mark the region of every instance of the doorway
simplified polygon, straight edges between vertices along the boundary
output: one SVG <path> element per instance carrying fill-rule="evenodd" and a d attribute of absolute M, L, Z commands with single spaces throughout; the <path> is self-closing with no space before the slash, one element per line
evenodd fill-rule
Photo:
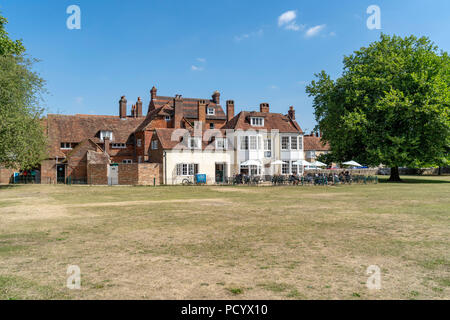
<path fill-rule="evenodd" d="M 65 184 L 65 165 L 63 164 L 58 164 L 56 165 L 57 175 L 57 183 L 60 184 Z"/>
<path fill-rule="evenodd" d="M 108 166 L 108 185 L 118 185 L 118 173 L 119 167 L 117 164 L 113 165 L 115 164 Z"/>
<path fill-rule="evenodd" d="M 216 163 L 215 166 L 215 179 L 216 183 L 224 183 L 225 181 L 225 164 L 223 163 Z"/>

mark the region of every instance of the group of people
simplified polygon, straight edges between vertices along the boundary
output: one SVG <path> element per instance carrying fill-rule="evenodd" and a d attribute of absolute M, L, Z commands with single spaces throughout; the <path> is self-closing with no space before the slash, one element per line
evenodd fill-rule
<path fill-rule="evenodd" d="M 303 174 L 295 173 L 289 175 L 277 174 L 270 177 L 271 179 L 272 184 L 277 185 L 284 184 L 288 183 L 293 185 L 306 184 L 326 184 L 347 183 L 351 183 L 353 179 L 349 171 L 339 171 L 341 172 L 325 173 L 320 173 L 304 172 Z M 264 180 L 259 176 L 251 176 L 245 173 L 241 173 L 234 176 L 232 180 L 233 184 L 245 184 L 258 183 Z M 271 181 L 266 179 L 266 181 Z"/>

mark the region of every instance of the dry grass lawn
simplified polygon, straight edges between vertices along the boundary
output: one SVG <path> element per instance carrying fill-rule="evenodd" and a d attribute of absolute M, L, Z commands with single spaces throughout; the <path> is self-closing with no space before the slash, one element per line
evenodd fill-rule
<path fill-rule="evenodd" d="M 111 187 L 29 185 L 25 186 L 0 186 L 0 299 L 450 299 L 450 177 L 405 178 L 408 183 L 327 187 Z M 366 269 L 370 264 L 381 267 L 381 290 L 366 289 Z M 66 289 L 67 268 L 70 264 L 81 267 L 81 290 Z"/>

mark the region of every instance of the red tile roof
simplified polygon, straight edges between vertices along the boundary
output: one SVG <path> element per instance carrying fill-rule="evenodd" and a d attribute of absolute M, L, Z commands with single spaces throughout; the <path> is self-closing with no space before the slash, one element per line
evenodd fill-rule
<path fill-rule="evenodd" d="M 296 121 L 291 119 L 289 116 L 276 113 L 270 113 L 252 112 L 242 111 L 228 122 L 222 129 L 249 130 L 259 130 L 264 129 L 269 131 L 272 130 L 278 130 L 279 132 L 290 133 L 303 133 L 300 127 Z M 260 117 L 264 117 L 264 126 L 260 127 L 255 127 L 250 124 L 250 116 Z"/>
<path fill-rule="evenodd" d="M 163 149 L 168 150 L 174 149 L 182 140 L 182 138 L 187 131 L 192 138 L 195 131 L 192 129 L 185 129 L 163 128 L 159 129 L 155 129 L 155 133 L 159 140 Z M 203 129 L 202 134 L 202 149 L 204 149 L 213 142 L 203 141 L 205 137 L 205 131 L 208 131 Z M 215 129 L 214 131 L 220 132 L 223 137 L 227 136 L 225 130 Z"/>
<path fill-rule="evenodd" d="M 324 143 L 321 141 L 321 137 L 317 137 L 314 135 L 305 135 L 304 138 L 304 150 L 307 151 L 329 151 L 330 147 L 329 143 Z"/>
<path fill-rule="evenodd" d="M 206 99 L 188 98 L 182 97 L 183 116 L 189 119 L 198 119 L 198 105 L 199 101 L 204 101 L 206 104 L 206 108 L 214 108 L 216 114 L 212 115 L 206 114 L 206 119 L 226 120 L 226 116 L 220 104 L 216 104 L 214 101 Z M 173 97 L 158 96 L 150 102 L 149 112 L 152 107 L 152 103 L 155 109 L 162 108 L 159 112 L 164 112 L 168 115 L 174 115 L 174 110 L 175 98 Z"/>
<path fill-rule="evenodd" d="M 129 117 L 125 119 L 121 119 L 117 116 L 95 115 L 61 115 L 49 114 L 46 120 L 49 149 L 49 154 L 50 158 L 57 157 L 64 157 L 65 155 L 60 149 L 60 142 L 79 143 L 87 139 L 91 139 L 94 143 L 100 143 L 99 134 L 101 130 L 113 131 L 113 142 L 120 143 L 134 143 L 132 136 L 138 126 L 145 118 L 137 118 Z"/>

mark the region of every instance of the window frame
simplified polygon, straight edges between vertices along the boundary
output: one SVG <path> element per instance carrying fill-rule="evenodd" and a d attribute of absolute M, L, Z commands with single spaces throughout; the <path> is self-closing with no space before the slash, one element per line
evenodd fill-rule
<path fill-rule="evenodd" d="M 102 140 L 103 141 L 105 137 L 109 137 L 109 140 L 112 141 L 113 141 L 113 132 L 109 130 L 101 130 L 100 133 L 100 140 Z"/>
<path fill-rule="evenodd" d="M 60 149 L 63 150 L 71 150 L 73 149 L 72 144 L 73 143 L 67 142 L 61 142 L 60 145 Z M 68 148 L 67 146 L 68 144 Z"/>
<path fill-rule="evenodd" d="M 287 151 L 285 150 L 290 150 L 290 137 L 288 136 L 281 136 L 281 150 Z M 283 140 L 287 139 L 287 142 L 283 141 Z M 285 142 L 287 147 L 285 147 L 284 148 Z"/>
<path fill-rule="evenodd" d="M 111 148 L 116 149 L 125 149 L 127 148 L 126 143 L 112 143 L 111 146 Z"/>
<path fill-rule="evenodd" d="M 211 107 L 207 107 L 206 115 L 207 113 L 207 115 L 211 115 L 214 116 L 215 114 L 215 108 Z"/>
<path fill-rule="evenodd" d="M 201 139 L 197 137 L 189 137 L 188 142 L 188 148 L 192 150 L 196 150 L 201 149 Z M 194 145 L 192 145 L 192 142 L 195 141 Z"/>
<path fill-rule="evenodd" d="M 216 138 L 215 141 L 215 148 L 218 150 L 226 150 L 227 148 L 227 139 L 225 138 Z M 222 144 L 222 146 L 219 146 L 219 142 L 223 143 Z"/>
<path fill-rule="evenodd" d="M 193 176 L 196 174 L 198 174 L 199 170 L 198 171 L 199 166 L 198 163 L 177 163 L 176 166 L 176 176 L 183 176 L 181 177 L 189 176 Z"/>
<path fill-rule="evenodd" d="M 239 144 L 240 150 L 249 150 L 249 136 L 241 136 L 240 139 L 240 146 Z"/>
<path fill-rule="evenodd" d="M 251 126 L 258 127 L 263 127 L 264 125 L 264 117 L 250 117 L 250 122 Z"/>

